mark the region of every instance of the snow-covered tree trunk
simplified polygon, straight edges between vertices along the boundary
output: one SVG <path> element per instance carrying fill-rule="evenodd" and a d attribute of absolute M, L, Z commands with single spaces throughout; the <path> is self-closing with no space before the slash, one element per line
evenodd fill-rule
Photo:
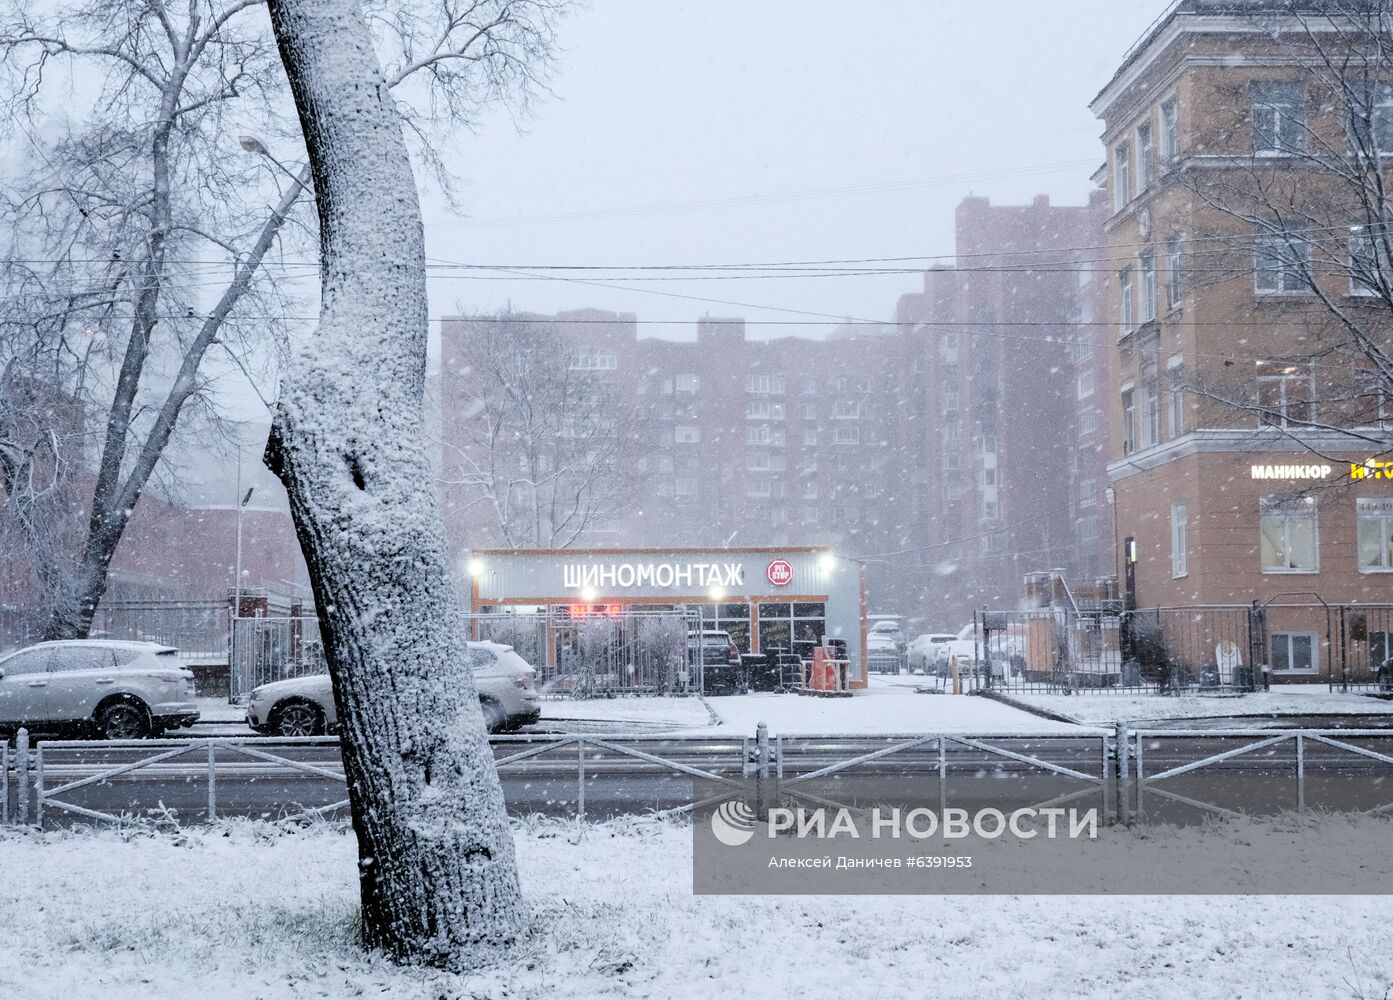
<path fill-rule="evenodd" d="M 285 483 L 318 603 L 341 723 L 353 818 L 359 842 L 364 941 L 401 961 L 451 967 L 467 964 L 471 944 L 511 939 L 520 929 L 522 910 L 513 845 L 469 667 L 459 609 L 447 572 L 444 536 L 426 451 L 423 400 L 428 328 L 422 225 L 415 182 L 395 110 L 358 0 L 270 0 L 272 22 L 302 123 L 313 173 L 321 232 L 322 304 L 318 330 L 294 346 L 267 450 L 267 463 Z"/>

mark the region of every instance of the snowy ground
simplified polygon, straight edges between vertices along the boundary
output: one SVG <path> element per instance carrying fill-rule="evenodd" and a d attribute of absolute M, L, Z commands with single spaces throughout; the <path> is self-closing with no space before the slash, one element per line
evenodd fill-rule
<path fill-rule="evenodd" d="M 908 734 L 942 732 L 1002 733 L 1015 732 L 1041 733 L 1070 730 L 1071 726 L 1045 719 L 996 701 L 980 697 L 918 694 L 913 690 L 923 679 L 872 676 L 870 688 L 849 698 L 822 698 L 789 694 L 759 694 L 707 699 L 721 719 L 720 729 L 752 734 L 759 722 L 767 722 L 771 735 L 851 733 L 855 734 Z"/>
<path fill-rule="evenodd" d="M 1360 694 L 1333 692 L 1325 685 L 1283 685 L 1266 692 L 1258 692 L 1238 697 L 1226 697 L 1090 694 L 1068 695 L 1010 693 L 1009 698 L 1014 702 L 1091 725 L 1104 725 L 1124 721 L 1245 716 L 1388 715 L 1393 719 L 1393 702 Z"/>
<path fill-rule="evenodd" d="M 352 837 L 328 826 L 296 833 L 265 825 L 231 824 L 172 835 L 94 833 L 0 834 L 0 940 L 0 995 L 31 1000 L 143 1000 L 197 996 L 201 1000 L 293 1000 L 366 996 L 408 1000 L 483 998 L 630 998 L 797 997 L 803 1000 L 922 997 L 1219 1000 L 1306 998 L 1380 1000 L 1393 981 L 1393 954 L 1386 946 L 1385 897 L 694 897 L 691 892 L 690 831 L 676 826 L 638 821 L 585 830 L 550 823 L 519 830 L 519 854 L 533 915 L 531 935 L 506 959 L 468 977 L 397 968 L 359 951 L 354 942 L 355 901 Z M 1196 843 L 1177 839 L 1174 862 L 1183 865 Z M 1345 860 L 1329 855 L 1311 862 L 1339 868 Z"/>

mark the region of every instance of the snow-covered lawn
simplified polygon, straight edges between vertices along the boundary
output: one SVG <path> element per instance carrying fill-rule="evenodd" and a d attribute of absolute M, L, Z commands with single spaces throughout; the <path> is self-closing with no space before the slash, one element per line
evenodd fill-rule
<path fill-rule="evenodd" d="M 542 718 L 544 722 L 575 720 L 632 723 L 675 729 L 684 729 L 711 725 L 711 715 L 701 700 L 695 697 L 630 697 L 626 698 L 578 700 L 542 700 Z"/>
<path fill-rule="evenodd" d="M 1085 694 L 1070 695 L 1010 693 L 1012 701 L 1091 725 L 1102 725 L 1125 721 L 1242 716 L 1376 715 L 1393 715 L 1393 702 L 1356 693 L 1333 692 L 1325 685 L 1282 685 L 1267 691 L 1233 697 Z"/>
<path fill-rule="evenodd" d="M 914 693 L 914 684 L 923 684 L 923 679 L 871 677 L 871 687 L 848 698 L 824 698 L 786 694 L 757 694 L 707 699 L 722 721 L 721 729 L 753 734 L 758 723 L 767 722 L 771 735 L 851 733 L 856 734 L 906 734 L 940 732 L 964 732 L 993 733 L 1022 732 L 1041 733 L 1072 729 L 1069 725 L 1045 719 L 1013 707 L 982 697 Z"/>
<path fill-rule="evenodd" d="M 633 820 L 585 830 L 551 822 L 518 829 L 518 845 L 533 932 L 513 953 L 470 976 L 398 968 L 359 951 L 355 944 L 354 844 L 349 834 L 329 826 L 289 833 L 267 825 L 233 824 L 160 836 L 105 833 L 0 834 L 0 996 L 40 1000 L 302 1000 L 308 998 L 390 997 L 394 1000 L 462 1000 L 466 998 L 694 998 L 754 997 L 847 1000 L 923 997 L 1193 1000 L 1380 999 L 1393 981 L 1393 952 L 1386 947 L 1386 897 L 694 897 L 691 892 L 691 831 L 675 825 Z M 1310 859 L 1335 871 L 1349 860 L 1329 855 Z M 1196 845 L 1177 837 L 1176 864 Z"/>

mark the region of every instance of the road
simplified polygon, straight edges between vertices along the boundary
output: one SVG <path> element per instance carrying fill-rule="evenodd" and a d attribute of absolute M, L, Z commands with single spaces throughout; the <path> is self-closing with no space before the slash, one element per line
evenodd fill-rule
<path fill-rule="evenodd" d="M 212 739 L 193 743 L 184 753 L 117 773 L 112 772 L 177 749 L 156 743 L 133 746 L 44 747 L 44 788 L 105 776 L 57 797 L 65 803 L 108 814 L 157 815 L 167 810 L 182 821 L 201 821 L 209 807 L 209 756 L 217 767 L 213 800 L 218 815 L 275 819 L 338 802 L 346 797 L 339 748 L 333 740 L 293 743 L 257 738 L 232 746 Z M 642 734 L 623 737 L 606 746 L 539 734 L 493 741 L 504 791 L 512 813 L 573 817 L 579 810 L 582 759 L 585 815 L 593 819 L 670 809 L 692 802 L 694 772 L 736 780 L 742 775 L 745 740 L 720 735 L 678 738 Z M 982 747 L 952 740 L 943 748 L 947 803 L 956 806 L 989 805 L 1002 809 L 1030 805 L 1090 787 L 1086 783 L 1042 769 L 1035 760 L 1094 776 L 1103 772 L 1100 738 L 1065 735 L 1042 737 L 1004 737 L 980 741 Z M 933 741 L 861 762 L 827 777 L 801 781 L 816 771 L 882 751 L 900 742 L 877 737 L 789 738 L 782 740 L 783 788 L 850 805 L 894 801 L 910 806 L 939 804 L 939 749 Z M 1290 739 L 1162 783 L 1164 790 L 1235 809 L 1266 812 L 1297 806 L 1297 747 Z M 1330 809 L 1369 809 L 1393 799 L 1393 765 L 1306 739 L 1302 748 L 1306 805 Z M 1146 740 L 1142 750 L 1148 776 L 1251 743 L 1255 740 L 1198 735 Z M 1393 734 L 1348 739 L 1353 744 L 1393 757 Z M 48 803 L 45 823 L 81 818 Z M 709 796 L 725 789 L 706 780 L 700 793 Z M 17 799 L 16 778 L 8 777 L 11 806 Z M 1148 802 L 1161 803 L 1162 797 L 1148 793 Z"/>

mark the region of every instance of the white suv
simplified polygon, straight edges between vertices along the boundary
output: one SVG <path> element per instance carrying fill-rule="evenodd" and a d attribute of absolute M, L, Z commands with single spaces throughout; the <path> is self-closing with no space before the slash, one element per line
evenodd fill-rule
<path fill-rule="evenodd" d="M 22 727 L 52 731 L 93 731 L 105 739 L 137 739 L 159 734 L 167 729 L 191 726 L 199 717 L 192 674 L 180 665 L 176 649 L 154 643 L 95 640 L 74 640 L 40 643 L 0 659 L 0 729 L 13 730 Z"/>
<path fill-rule="evenodd" d="M 534 683 L 535 671 L 511 646 L 489 642 L 468 642 L 468 651 L 486 727 L 490 733 L 511 730 L 537 721 L 541 714 L 539 698 Z M 316 736 L 337 730 L 337 714 L 330 675 L 320 674 L 270 683 L 254 689 L 249 696 L 247 720 L 250 727 L 258 732 L 288 737 Z"/>

